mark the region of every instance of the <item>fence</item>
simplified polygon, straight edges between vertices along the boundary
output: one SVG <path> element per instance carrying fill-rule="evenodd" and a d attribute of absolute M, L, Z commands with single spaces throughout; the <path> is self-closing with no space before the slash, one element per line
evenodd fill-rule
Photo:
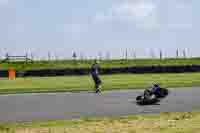
<path fill-rule="evenodd" d="M 28 59 L 28 55 L 20 56 L 11 56 L 7 54 L 6 55 L 5 59 L 2 61 L 2 63 L 7 62 L 24 62 L 28 63 L 29 62 L 33 62 L 33 60 L 29 58 Z"/>

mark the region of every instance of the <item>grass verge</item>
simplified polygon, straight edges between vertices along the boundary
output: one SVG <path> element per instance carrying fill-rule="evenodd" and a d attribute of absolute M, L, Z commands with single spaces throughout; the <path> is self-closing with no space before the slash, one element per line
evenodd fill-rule
<path fill-rule="evenodd" d="M 0 94 L 20 93 L 45 92 L 67 92 L 88 91 L 92 91 L 94 85 L 92 80 L 90 76 L 67 76 L 65 77 L 50 77 L 22 78 L 18 78 L 15 80 L 0 79 Z M 200 86 L 200 73 L 181 73 L 177 74 L 178 73 L 174 74 L 123 74 L 109 75 L 105 75 L 101 76 L 103 83 L 103 90 L 105 91 L 109 90 L 130 89 L 143 89 L 152 85 L 152 83 L 158 83 L 163 87 L 183 87 Z"/>
<path fill-rule="evenodd" d="M 199 133 L 200 129 L 200 112 L 185 112 L 183 113 L 164 113 L 152 115 L 137 115 L 117 118 L 117 117 L 107 118 L 109 117 L 99 118 L 84 118 L 77 120 L 67 120 L 53 121 L 39 122 L 17 123 L 0 124 L 0 132 L 9 133 Z"/>

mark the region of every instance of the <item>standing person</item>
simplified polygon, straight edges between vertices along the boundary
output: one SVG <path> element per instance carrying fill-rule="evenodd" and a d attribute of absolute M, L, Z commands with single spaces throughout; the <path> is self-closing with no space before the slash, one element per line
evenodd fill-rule
<path fill-rule="evenodd" d="M 102 82 L 99 76 L 99 72 L 100 68 L 99 63 L 97 60 L 95 60 L 93 65 L 91 67 L 91 74 L 95 84 L 95 91 L 96 93 L 100 93 L 101 91 L 101 86 Z"/>

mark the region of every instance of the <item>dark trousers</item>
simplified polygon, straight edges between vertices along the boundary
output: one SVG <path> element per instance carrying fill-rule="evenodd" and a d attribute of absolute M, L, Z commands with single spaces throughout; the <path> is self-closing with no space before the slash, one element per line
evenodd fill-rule
<path fill-rule="evenodd" d="M 92 77 L 95 83 L 95 88 L 98 89 L 99 87 L 102 83 L 102 82 L 98 75 L 92 75 Z"/>

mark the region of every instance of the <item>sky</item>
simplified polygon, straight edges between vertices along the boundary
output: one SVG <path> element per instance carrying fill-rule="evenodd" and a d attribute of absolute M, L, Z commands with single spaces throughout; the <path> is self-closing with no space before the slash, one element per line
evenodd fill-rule
<path fill-rule="evenodd" d="M 200 28 L 199 24 L 200 20 L 200 7 L 199 9 L 200 1 L 198 0 L 0 0 L 0 57 L 4 56 L 7 52 L 12 55 L 23 55 L 26 53 L 31 54 L 36 58 L 47 58 L 48 52 L 54 57 L 61 58 L 71 58 L 73 50 L 78 54 L 76 55 L 91 58 L 95 58 L 101 55 L 104 57 L 109 53 L 112 58 L 120 58 L 124 56 L 127 48 L 129 58 L 132 58 L 135 53 L 137 57 L 149 57 L 152 52 L 157 56 L 159 55 L 159 50 L 163 50 L 164 56 L 173 57 L 176 55 L 176 49 L 179 49 L 180 53 L 185 49 L 188 56 L 200 56 L 200 44 L 199 46 L 200 39 L 198 36 L 200 33 Z"/>

